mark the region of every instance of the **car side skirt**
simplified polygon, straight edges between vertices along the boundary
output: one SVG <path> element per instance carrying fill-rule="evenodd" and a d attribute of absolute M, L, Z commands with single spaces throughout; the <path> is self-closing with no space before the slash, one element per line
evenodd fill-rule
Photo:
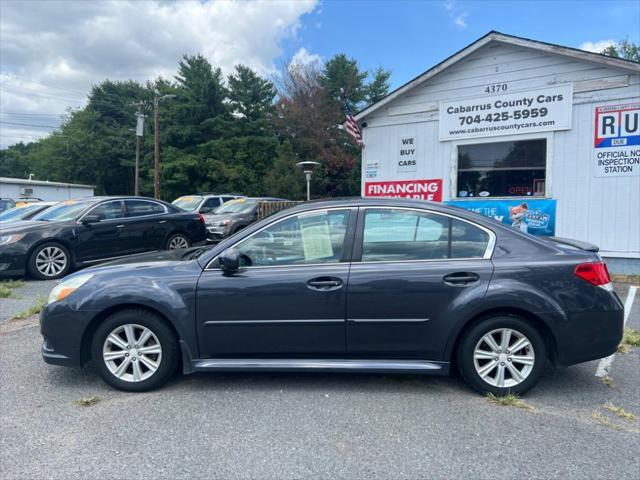
<path fill-rule="evenodd" d="M 221 371 L 295 371 L 342 372 L 346 371 L 355 372 L 386 373 L 418 373 L 434 375 L 448 375 L 450 364 L 446 362 L 437 362 L 418 360 L 342 359 L 276 359 L 240 358 L 236 359 L 226 358 L 224 359 L 196 359 L 191 362 L 192 372 Z"/>

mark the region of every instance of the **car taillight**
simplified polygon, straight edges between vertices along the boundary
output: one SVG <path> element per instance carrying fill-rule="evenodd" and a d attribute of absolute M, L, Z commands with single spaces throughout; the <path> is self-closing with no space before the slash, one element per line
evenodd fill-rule
<path fill-rule="evenodd" d="M 204 218 L 202 214 L 198 213 L 197 213 L 200 220 L 204 225 L 206 223 Z"/>
<path fill-rule="evenodd" d="M 595 262 L 591 263 L 585 263 L 577 265 L 574 272 L 580 278 L 596 286 L 606 287 L 611 281 L 608 270 L 604 262 Z"/>

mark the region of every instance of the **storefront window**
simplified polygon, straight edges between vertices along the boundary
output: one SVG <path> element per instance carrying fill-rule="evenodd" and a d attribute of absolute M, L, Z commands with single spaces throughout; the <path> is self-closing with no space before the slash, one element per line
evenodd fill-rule
<path fill-rule="evenodd" d="M 545 196 L 546 160 L 546 139 L 462 145 L 458 147 L 457 197 L 502 197 L 525 196 Z"/>

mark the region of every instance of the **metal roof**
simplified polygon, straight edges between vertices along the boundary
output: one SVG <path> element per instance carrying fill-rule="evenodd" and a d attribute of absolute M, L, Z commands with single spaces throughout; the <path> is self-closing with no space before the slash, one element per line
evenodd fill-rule
<path fill-rule="evenodd" d="M 578 49 L 525 38 L 494 31 L 491 31 L 477 40 L 393 91 L 379 101 L 367 107 L 355 115 L 355 120 L 360 120 L 387 104 L 406 92 L 416 87 L 445 69 L 451 66 L 490 42 L 499 42 L 543 51 L 549 53 L 567 56 L 571 58 L 603 64 L 612 67 L 627 70 L 637 74 L 640 73 L 640 63 L 629 60 L 622 59 Z"/>
<path fill-rule="evenodd" d="M 5 184 L 33 185 L 40 186 L 65 187 L 72 187 L 89 188 L 94 189 L 96 185 L 76 184 L 72 183 L 56 182 L 52 182 L 44 180 L 33 180 L 16 178 L 8 177 L 0 177 L 0 184 L 4 183 Z"/>

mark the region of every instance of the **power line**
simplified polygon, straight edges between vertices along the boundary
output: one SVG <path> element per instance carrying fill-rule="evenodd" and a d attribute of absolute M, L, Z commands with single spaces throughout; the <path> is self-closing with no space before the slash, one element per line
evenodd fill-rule
<path fill-rule="evenodd" d="M 11 112 L 6 112 L 0 111 L 0 115 L 15 116 L 41 116 L 50 117 L 67 116 L 71 114 L 67 113 L 45 113 Z"/>
<path fill-rule="evenodd" d="M 0 124 L 14 125 L 17 126 L 26 126 L 31 127 L 46 128 L 55 129 L 60 128 L 59 126 L 55 126 L 39 125 L 34 124 L 16 123 L 12 122 L 0 121 Z"/>

